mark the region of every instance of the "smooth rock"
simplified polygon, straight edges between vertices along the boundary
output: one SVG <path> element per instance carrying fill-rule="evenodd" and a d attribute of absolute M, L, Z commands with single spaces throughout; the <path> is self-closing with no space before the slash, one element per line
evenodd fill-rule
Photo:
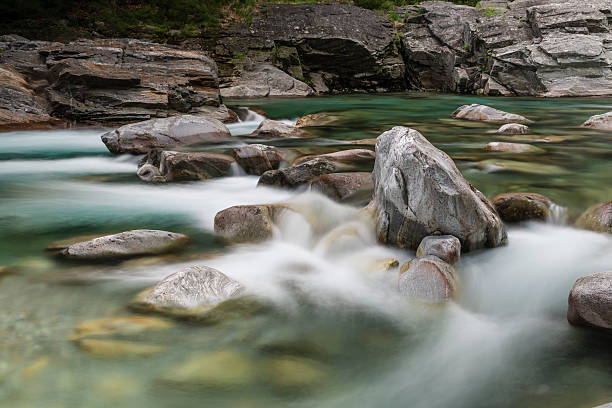
<path fill-rule="evenodd" d="M 221 97 L 228 98 L 276 97 L 304 97 L 314 94 L 314 90 L 305 83 L 294 78 L 271 64 L 261 64 L 246 70 L 242 71 L 239 77 L 232 78 L 228 84 L 220 89 Z"/>
<path fill-rule="evenodd" d="M 182 115 L 168 118 L 154 119 L 122 126 L 115 130 L 106 133 L 101 136 L 102 141 L 111 152 L 117 154 L 129 153 L 134 154 L 146 154 L 150 149 L 192 145 L 223 141 L 231 137 L 229 130 L 224 124 L 217 120 L 204 117 L 189 115 Z"/>
<path fill-rule="evenodd" d="M 532 220 L 537 220 L 544 221 L 552 214 L 550 209 L 553 204 L 548 198 L 542 195 L 534 193 L 508 193 L 495 196 L 490 200 L 503 221 L 508 222 L 518 222 Z"/>
<path fill-rule="evenodd" d="M 532 121 L 522 116 L 502 111 L 485 105 L 475 104 L 465 105 L 458 108 L 451 116 L 453 118 L 458 119 L 489 122 L 496 123 L 514 123 L 527 124 L 532 123 Z"/>
<path fill-rule="evenodd" d="M 162 352 L 166 349 L 161 346 L 140 342 L 123 340 L 107 339 L 81 338 L 83 339 L 74 340 L 78 346 L 85 351 L 95 355 L 106 357 L 126 357 L 124 356 L 144 357 L 154 355 Z"/>
<path fill-rule="evenodd" d="M 170 369 L 162 378 L 163 381 L 187 386 L 218 387 L 224 389 L 235 387 L 243 387 L 247 385 L 255 379 L 257 372 L 253 364 L 248 357 L 236 351 L 228 350 L 221 350 L 203 353 L 191 357 L 183 363 Z"/>
<path fill-rule="evenodd" d="M 315 158 L 301 164 L 282 169 L 266 171 L 259 179 L 258 185 L 267 185 L 290 188 L 296 188 L 309 182 L 322 175 L 336 172 L 339 170 L 337 165 L 331 160 L 323 158 Z"/>
<path fill-rule="evenodd" d="M 516 153 L 538 153 L 545 152 L 545 150 L 535 146 L 528 144 L 519 143 L 497 142 L 491 142 L 486 145 L 484 149 L 487 151 L 495 152 Z"/>
<path fill-rule="evenodd" d="M 591 116 L 588 120 L 581 125 L 583 127 L 600 130 L 612 131 L 612 112 L 608 112 L 604 114 Z"/>
<path fill-rule="evenodd" d="M 378 137 L 376 147 L 376 161 L 373 175 L 375 190 L 374 197 L 369 206 L 375 212 L 377 236 L 380 242 L 404 248 L 416 249 L 425 236 L 437 234 L 453 235 L 459 239 L 464 252 L 482 248 L 496 247 L 506 243 L 507 237 L 504 225 L 487 199 L 475 188 L 465 180 L 450 157 L 435 147 L 416 130 L 403 127 L 395 127 Z"/>
<path fill-rule="evenodd" d="M 328 126 L 338 120 L 338 117 L 332 115 L 327 113 L 312 113 L 304 116 L 298 119 L 295 126 L 299 128 L 306 127 L 317 127 Z"/>
<path fill-rule="evenodd" d="M 461 243 L 456 237 L 449 235 L 440 235 L 438 236 L 428 236 L 423 239 L 419 245 L 416 252 L 417 257 L 421 257 L 430 255 L 438 258 L 452 265 L 459 261 L 461 252 Z"/>
<path fill-rule="evenodd" d="M 64 249 L 59 252 L 60 256 L 68 259 L 81 260 L 105 260 L 129 257 L 158 254 L 181 250 L 189 243 L 190 239 L 186 235 L 170 232 L 158 230 L 132 230 L 117 234 L 104 236 L 90 240 L 73 244 Z"/>
<path fill-rule="evenodd" d="M 269 170 L 277 170 L 284 159 L 281 153 L 277 148 L 260 144 L 251 144 L 233 150 L 233 156 L 236 161 L 243 169 L 247 174 L 260 175 Z"/>
<path fill-rule="evenodd" d="M 365 204 L 371 200 L 374 189 L 374 185 L 371 173 L 367 172 L 352 172 L 348 173 L 335 173 L 322 175 L 312 180 L 311 185 L 312 190 L 317 191 L 335 200 L 342 202 L 361 203 Z"/>
<path fill-rule="evenodd" d="M 278 138 L 296 138 L 304 136 L 304 131 L 292 125 L 282 122 L 269 119 L 265 119 L 260 124 L 257 129 L 250 134 L 244 137 L 273 139 Z"/>
<path fill-rule="evenodd" d="M 591 207 L 582 214 L 576 222 L 576 226 L 580 228 L 587 229 L 592 231 L 612 233 L 612 200 L 611 202 L 604 203 Z"/>
<path fill-rule="evenodd" d="M 323 385 L 328 379 L 328 374 L 324 365 L 313 360 L 301 357 L 279 357 L 268 362 L 266 371 L 268 379 L 272 385 L 286 391 L 306 391 L 314 387 Z"/>
<path fill-rule="evenodd" d="M 589 326 L 606 329 L 612 329 L 612 271 L 596 273 L 578 279 L 573 286 L 570 292 L 568 300 L 568 310 L 567 317 L 569 322 L 574 325 Z"/>
<path fill-rule="evenodd" d="M 501 134 L 528 134 L 530 130 L 528 126 L 522 124 L 514 123 L 510 123 L 508 124 L 502 125 L 497 131 L 496 133 Z"/>
<path fill-rule="evenodd" d="M 243 205 L 231 207 L 217 213 L 214 220 L 214 229 L 216 234 L 232 243 L 259 242 L 272 238 L 274 227 L 274 223 L 282 211 L 289 210 L 287 206 L 280 204 L 272 204 L 270 205 Z"/>
<path fill-rule="evenodd" d="M 327 159 L 336 162 L 358 166 L 362 166 L 373 165 L 376 157 L 376 155 L 374 151 L 367 149 L 350 149 L 348 150 L 343 150 L 335 152 L 313 156 L 306 156 L 296 159 L 291 165 L 294 166 L 299 165 L 315 158 Z"/>
<path fill-rule="evenodd" d="M 456 282 L 455 271 L 451 265 L 434 256 L 430 255 L 416 258 L 401 266 L 398 286 L 400 293 L 410 300 L 428 303 L 443 303 L 454 299 L 456 290 Z"/>
<path fill-rule="evenodd" d="M 235 162 L 231 156 L 216 153 L 194 152 L 162 151 L 158 149 L 149 150 L 145 163 L 138 170 L 137 175 L 144 181 L 160 182 L 189 181 L 195 181 L 228 176 L 232 173 L 231 165 Z"/>

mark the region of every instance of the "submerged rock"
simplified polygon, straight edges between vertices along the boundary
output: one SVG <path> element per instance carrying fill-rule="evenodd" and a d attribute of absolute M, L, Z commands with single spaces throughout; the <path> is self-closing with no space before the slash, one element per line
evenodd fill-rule
<path fill-rule="evenodd" d="M 552 214 L 550 209 L 553 204 L 548 198 L 542 195 L 534 193 L 507 193 L 498 195 L 492 198 L 491 201 L 503 221 L 508 222 L 518 222 L 530 220 L 537 220 L 544 221 Z"/>
<path fill-rule="evenodd" d="M 416 255 L 419 257 L 431 255 L 436 257 L 452 265 L 459 261 L 461 252 L 461 243 L 456 237 L 449 235 L 441 235 L 437 236 L 427 236 L 422 240 L 417 249 Z"/>
<path fill-rule="evenodd" d="M 182 115 L 168 118 L 154 119 L 122 126 L 115 130 L 106 133 L 101 136 L 102 141 L 111 152 L 117 154 L 129 153 L 134 154 L 144 154 L 152 149 L 191 145 L 226 140 L 231 136 L 227 127 L 218 120 L 204 117 L 189 115 Z"/>
<path fill-rule="evenodd" d="M 335 173 L 322 175 L 312 180 L 311 184 L 312 190 L 317 191 L 335 200 L 342 202 L 363 203 L 365 204 L 370 201 L 374 190 L 374 185 L 371 173 L 367 172 L 351 172 L 347 173 Z"/>
<path fill-rule="evenodd" d="M 160 254 L 183 249 L 191 240 L 186 235 L 170 232 L 158 230 L 132 230 L 117 234 L 104 236 L 86 241 L 72 244 L 59 252 L 60 256 L 68 259 L 81 260 L 106 260 L 138 256 Z"/>
<path fill-rule="evenodd" d="M 162 381 L 189 386 L 218 387 L 225 389 L 232 387 L 244 387 L 254 380 L 257 374 L 257 370 L 248 357 L 236 351 L 228 350 L 222 350 L 203 353 L 191 357 L 183 363 L 172 368 L 162 376 Z"/>
<path fill-rule="evenodd" d="M 398 287 L 401 294 L 411 300 L 429 303 L 443 303 L 454 299 L 456 290 L 456 279 L 453 267 L 435 256 L 428 255 L 416 258 L 401 266 Z"/>
<path fill-rule="evenodd" d="M 231 156 L 216 153 L 194 152 L 161 151 L 157 149 L 149 151 L 146 161 L 138 170 L 137 174 L 143 181 L 162 182 L 187 181 L 195 181 L 227 176 L 231 174 L 231 165 L 235 162 Z"/>
<path fill-rule="evenodd" d="M 367 149 L 349 149 L 330 153 L 313 156 L 305 156 L 297 159 L 291 164 L 294 166 L 302 164 L 310 160 L 317 158 L 327 159 L 336 162 L 356 166 L 363 165 L 361 166 L 373 165 L 376 157 L 376 155 L 374 151 Z"/>
<path fill-rule="evenodd" d="M 322 175 L 337 172 L 339 167 L 331 160 L 324 158 L 315 158 L 301 164 L 282 169 L 266 171 L 259 179 L 258 185 L 268 185 L 281 187 L 294 188 L 304 185 L 310 182 L 314 179 Z"/>
<path fill-rule="evenodd" d="M 279 121 L 269 119 L 265 119 L 260 124 L 257 129 L 245 137 L 273 139 L 279 138 L 298 138 L 304 136 L 305 132 L 302 130 L 292 125 Z"/>
<path fill-rule="evenodd" d="M 510 123 L 502 126 L 498 129 L 496 133 L 501 134 L 528 134 L 530 130 L 528 126 L 522 124 L 514 123 Z"/>
<path fill-rule="evenodd" d="M 532 123 L 532 121 L 520 115 L 509 113 L 485 105 L 475 104 L 465 105 L 458 108 L 451 116 L 452 118 L 476 121 L 480 121 L 498 123 L 514 123 L 527 124 Z"/>
<path fill-rule="evenodd" d="M 336 121 L 337 121 L 337 117 L 327 113 L 312 113 L 314 114 L 309 114 L 298 119 L 295 126 L 299 128 L 304 127 L 312 127 L 327 126 L 331 124 Z"/>
<path fill-rule="evenodd" d="M 588 120 L 581 125 L 583 127 L 594 129 L 609 131 L 612 131 L 612 112 L 608 112 L 604 114 L 591 116 Z"/>
<path fill-rule="evenodd" d="M 120 316 L 88 321 L 80 323 L 76 326 L 72 337 L 73 339 L 92 336 L 132 335 L 151 330 L 164 330 L 169 328 L 173 325 L 168 321 L 157 317 L 143 316 Z"/>
<path fill-rule="evenodd" d="M 598 232 L 603 232 L 612 233 L 612 201 L 604 203 L 591 207 L 582 214 L 576 222 L 576 226 L 580 228 L 586 229 Z"/>
<path fill-rule="evenodd" d="M 244 170 L 247 174 L 260 175 L 269 170 L 277 170 L 283 160 L 283 157 L 281 153 L 277 148 L 260 144 L 251 144 L 233 150 L 233 156 L 236 161 Z"/>
<path fill-rule="evenodd" d="M 568 310 L 567 317 L 569 322 L 574 325 L 589 326 L 606 329 L 612 329 L 612 271 L 592 274 L 578 279 L 573 286 L 570 292 L 568 300 Z"/>
<path fill-rule="evenodd" d="M 328 374 L 325 366 L 318 362 L 307 358 L 291 356 L 293 357 L 282 357 L 276 358 L 268 362 L 266 371 L 267 373 L 267 378 L 272 385 L 286 391 L 306 391 L 314 387 L 322 385 L 328 380 Z"/>
<path fill-rule="evenodd" d="M 425 236 L 437 234 L 446 234 L 455 236 L 460 240 L 462 248 L 465 252 L 486 247 L 496 247 L 506 243 L 507 237 L 504 225 L 487 199 L 475 188 L 465 180 L 450 157 L 432 145 L 418 131 L 404 127 L 396 127 L 379 136 L 376 145 L 377 156 L 373 175 L 375 190 L 374 197 L 369 206 L 375 211 L 377 221 L 376 230 L 380 242 L 404 248 L 416 249 Z"/>
<path fill-rule="evenodd" d="M 275 221 L 281 212 L 287 210 L 287 206 L 280 204 L 269 204 L 267 205 L 243 205 L 230 207 L 216 214 L 214 221 L 214 229 L 216 234 L 229 241 L 234 243 L 255 242 L 260 242 L 271 238 L 273 234 L 273 226 Z"/>
<path fill-rule="evenodd" d="M 165 350 L 165 348 L 157 345 L 134 341 L 110 339 L 83 338 L 74 341 L 83 350 L 92 354 L 107 357 L 122 357 L 126 356 L 143 357 L 161 353 Z"/>
<path fill-rule="evenodd" d="M 518 153 L 540 153 L 545 151 L 545 150 L 535 146 L 528 144 L 518 143 L 496 142 L 491 142 L 486 145 L 484 149 L 487 151 L 495 152 Z"/>

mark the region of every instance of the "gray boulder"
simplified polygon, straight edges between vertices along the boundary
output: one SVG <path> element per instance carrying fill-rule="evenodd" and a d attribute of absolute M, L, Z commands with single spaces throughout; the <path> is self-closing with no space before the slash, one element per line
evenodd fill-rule
<path fill-rule="evenodd" d="M 217 213 L 214 220 L 214 227 L 215 233 L 224 239 L 232 243 L 259 242 L 269 239 L 273 236 L 274 225 L 280 213 L 288 209 L 287 205 L 277 204 L 269 204 L 267 205 L 241 205 L 228 208 Z"/>
<path fill-rule="evenodd" d="M 422 256 L 414 259 L 401 267 L 398 283 L 398 288 L 400 293 L 410 300 L 428 303 L 443 303 L 454 299 L 456 291 L 456 280 L 454 268 L 449 264 L 434 256 Z"/>
<path fill-rule="evenodd" d="M 309 86 L 270 64 L 261 64 L 249 70 L 243 71 L 240 77 L 234 78 L 227 86 L 220 89 L 221 95 L 226 98 L 267 97 L 303 97 L 311 95 L 314 93 L 313 89 Z"/>
<path fill-rule="evenodd" d="M 508 222 L 518 222 L 532 220 L 537 220 L 544 221 L 552 214 L 550 209 L 553 204 L 551 200 L 542 195 L 534 193 L 507 193 L 498 195 L 492 198 L 491 201 L 503 221 Z"/>
<path fill-rule="evenodd" d="M 530 130 L 528 126 L 522 124 L 514 123 L 511 123 L 503 125 L 497 130 L 498 135 L 499 134 L 525 134 L 529 133 Z"/>
<path fill-rule="evenodd" d="M 465 105 L 458 108 L 450 117 L 457 119 L 498 123 L 522 123 L 520 124 L 533 123 L 530 120 L 522 116 L 502 111 L 485 105 L 475 104 Z"/>
<path fill-rule="evenodd" d="M 259 144 L 251 144 L 233 150 L 233 156 L 237 163 L 243 168 L 246 173 L 256 175 L 260 175 L 269 170 L 274 170 L 278 169 L 283 159 L 281 152 L 275 147 Z"/>
<path fill-rule="evenodd" d="M 317 191 L 335 200 L 342 202 L 348 202 L 358 204 L 365 204 L 370 201 L 374 190 L 374 186 L 371 173 L 367 172 L 350 172 L 348 173 L 335 173 L 322 175 L 312 180 L 311 185 L 312 190 Z"/>
<path fill-rule="evenodd" d="M 612 329 L 612 271 L 596 273 L 578 279 L 573 286 L 570 292 L 568 300 L 568 310 L 567 317 L 569 322 L 575 325 L 596 327 L 606 329 Z"/>
<path fill-rule="evenodd" d="M 461 243 L 456 237 L 449 235 L 441 235 L 439 236 L 429 236 L 424 238 L 417 249 L 416 255 L 419 257 L 431 255 L 436 257 L 451 265 L 456 263 L 459 261 L 461 252 Z"/>
<path fill-rule="evenodd" d="M 193 115 L 182 115 L 168 118 L 154 119 L 127 125 L 106 133 L 101 136 L 102 141 L 111 152 L 117 154 L 129 153 L 134 154 L 146 154 L 150 149 L 172 147 L 222 141 L 231 137 L 229 130 L 224 124 L 217 120 Z"/>
<path fill-rule="evenodd" d="M 576 222 L 577 227 L 590 230 L 597 232 L 603 232 L 612 233 L 612 201 L 604 203 L 591 207 L 582 214 Z"/>
<path fill-rule="evenodd" d="M 604 114 L 592 116 L 580 126 L 584 127 L 599 130 L 612 131 L 612 112 L 608 112 Z"/>
<path fill-rule="evenodd" d="M 460 241 L 464 252 L 487 247 L 495 247 L 505 244 L 507 237 L 504 225 L 487 199 L 475 188 L 465 180 L 450 157 L 435 147 L 416 130 L 404 127 L 396 127 L 379 136 L 376 145 L 376 161 L 373 175 L 375 192 L 374 197 L 369 206 L 374 210 L 376 217 L 376 228 L 379 241 L 404 248 L 416 249 L 425 236 L 439 234 L 455 235 Z"/>
<path fill-rule="evenodd" d="M 148 255 L 155 255 L 175 251 L 182 249 L 189 243 L 190 239 L 186 235 L 170 232 L 158 230 L 132 230 L 117 234 L 104 236 L 85 241 L 72 244 L 59 252 L 59 255 L 64 258 L 76 260 L 106 260 Z"/>
<path fill-rule="evenodd" d="M 257 129 L 245 137 L 258 138 L 265 138 L 269 139 L 274 138 L 295 138 L 302 137 L 305 133 L 304 131 L 292 125 L 278 121 L 267 119 L 261 122 Z"/>
<path fill-rule="evenodd" d="M 231 156 L 216 153 L 194 152 L 162 151 L 158 149 L 148 151 L 146 162 L 139 168 L 137 174 L 143 181 L 158 182 L 195 181 L 227 176 L 232 172 L 231 165 L 235 162 Z"/>
<path fill-rule="evenodd" d="M 266 185 L 290 188 L 295 188 L 309 183 L 316 178 L 322 175 L 337 172 L 339 167 L 333 161 L 322 158 L 316 158 L 297 165 L 282 169 L 267 171 L 259 178 L 258 185 Z"/>

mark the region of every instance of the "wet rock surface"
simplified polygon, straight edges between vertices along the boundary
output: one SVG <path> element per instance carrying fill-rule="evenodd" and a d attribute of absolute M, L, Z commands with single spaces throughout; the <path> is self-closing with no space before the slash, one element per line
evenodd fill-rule
<path fill-rule="evenodd" d="M 284 159 L 280 151 L 275 147 L 259 144 L 251 144 L 233 150 L 233 156 L 236 161 L 247 174 L 257 175 L 261 175 L 269 170 L 277 170 Z"/>
<path fill-rule="evenodd" d="M 196 181 L 219 177 L 229 176 L 232 171 L 231 166 L 234 160 L 231 156 L 216 153 L 194 152 L 162 151 L 156 149 L 151 151 L 147 154 L 146 161 L 139 168 L 137 174 L 143 181 L 154 182 L 163 182 Z"/>
<path fill-rule="evenodd" d="M 485 105 L 475 104 L 465 105 L 458 108 L 451 116 L 453 118 L 458 119 L 489 122 L 496 123 L 519 123 L 523 124 L 527 123 L 531 123 L 531 121 L 523 116 L 502 111 Z"/>
<path fill-rule="evenodd" d="M 552 214 L 550 209 L 553 204 L 551 200 L 541 194 L 531 193 L 508 193 L 498 195 L 492 198 L 491 201 L 499 215 L 506 222 L 518 222 L 532 220 L 544 221 Z"/>
<path fill-rule="evenodd" d="M 569 322 L 575 325 L 595 327 L 605 329 L 612 329 L 612 271 L 607 271 L 593 274 L 578 279 L 573 286 L 570 292 L 568 300 L 568 310 L 567 317 Z"/>
<path fill-rule="evenodd" d="M 289 188 L 296 188 L 306 184 L 318 177 L 325 174 L 333 173 L 338 171 L 338 167 L 333 161 L 323 158 L 316 158 L 297 165 L 282 169 L 266 171 L 259 179 L 258 185 L 265 185 Z"/>
<path fill-rule="evenodd" d="M 367 204 L 371 199 L 374 190 L 374 186 L 371 173 L 367 172 L 350 172 L 348 173 L 338 173 L 326 174 L 316 178 L 311 183 L 311 188 L 333 199 L 341 202 L 360 203 Z"/>
<path fill-rule="evenodd" d="M 456 290 L 456 280 L 454 268 L 449 264 L 434 256 L 429 255 L 416 258 L 401 267 L 398 284 L 399 292 L 409 300 L 427 303 L 443 303 L 454 299 Z"/>
<path fill-rule="evenodd" d="M 419 245 L 416 254 L 418 257 L 427 256 L 434 256 L 452 265 L 459 261 L 461 253 L 461 243 L 456 237 L 449 235 L 442 235 L 438 236 L 429 236 L 424 238 Z"/>
<path fill-rule="evenodd" d="M 460 241 L 462 248 L 465 252 L 481 248 L 496 247 L 504 244 L 507 239 L 506 232 L 502 222 L 488 200 L 475 188 L 465 180 L 450 157 L 436 148 L 416 130 L 403 127 L 395 127 L 378 137 L 376 147 L 376 162 L 373 174 L 375 193 L 369 207 L 374 210 L 376 217 L 376 231 L 380 242 L 404 248 L 416 249 L 424 237 L 437 233 L 456 236 Z"/>
<path fill-rule="evenodd" d="M 582 214 L 576 222 L 576 226 L 580 228 L 586 229 L 598 232 L 603 232 L 612 233 L 612 201 L 604 203 L 591 207 Z"/>
<path fill-rule="evenodd" d="M 274 224 L 281 212 L 288 210 L 287 206 L 280 204 L 271 204 L 267 205 L 246 205 L 234 206 L 217 213 L 214 220 L 214 229 L 216 234 L 230 242 L 236 243 L 253 242 L 260 242 L 271 238 L 273 234 Z"/>
<path fill-rule="evenodd" d="M 612 111 L 607 113 L 598 115 L 592 116 L 586 121 L 582 124 L 582 128 L 583 127 L 600 130 L 608 131 L 612 131 Z"/>

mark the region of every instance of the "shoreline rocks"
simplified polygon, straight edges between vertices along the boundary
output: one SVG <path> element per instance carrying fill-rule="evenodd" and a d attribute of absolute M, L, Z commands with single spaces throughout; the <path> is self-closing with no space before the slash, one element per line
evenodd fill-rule
<path fill-rule="evenodd" d="M 596 273 L 579 278 L 572 287 L 568 299 L 568 307 L 567 318 L 570 323 L 574 325 L 595 327 L 605 329 L 612 329 L 612 271 Z"/>
<path fill-rule="evenodd" d="M 485 105 L 475 104 L 465 105 L 458 108 L 451 115 L 452 118 L 457 119 L 498 123 L 506 123 L 508 124 L 513 123 L 526 124 L 533 123 L 532 121 L 520 115 L 509 113 Z"/>
<path fill-rule="evenodd" d="M 550 209 L 553 204 L 548 198 L 540 194 L 532 193 L 507 193 L 497 195 L 490 200 L 503 221 L 511 223 L 532 220 L 544 221 L 552 215 Z"/>
<path fill-rule="evenodd" d="M 225 87 L 220 89 L 221 96 L 225 98 L 250 98 L 273 97 L 303 97 L 315 94 L 314 90 L 303 82 L 296 79 L 271 64 L 260 64 L 242 72 L 239 77 L 234 77 Z"/>

